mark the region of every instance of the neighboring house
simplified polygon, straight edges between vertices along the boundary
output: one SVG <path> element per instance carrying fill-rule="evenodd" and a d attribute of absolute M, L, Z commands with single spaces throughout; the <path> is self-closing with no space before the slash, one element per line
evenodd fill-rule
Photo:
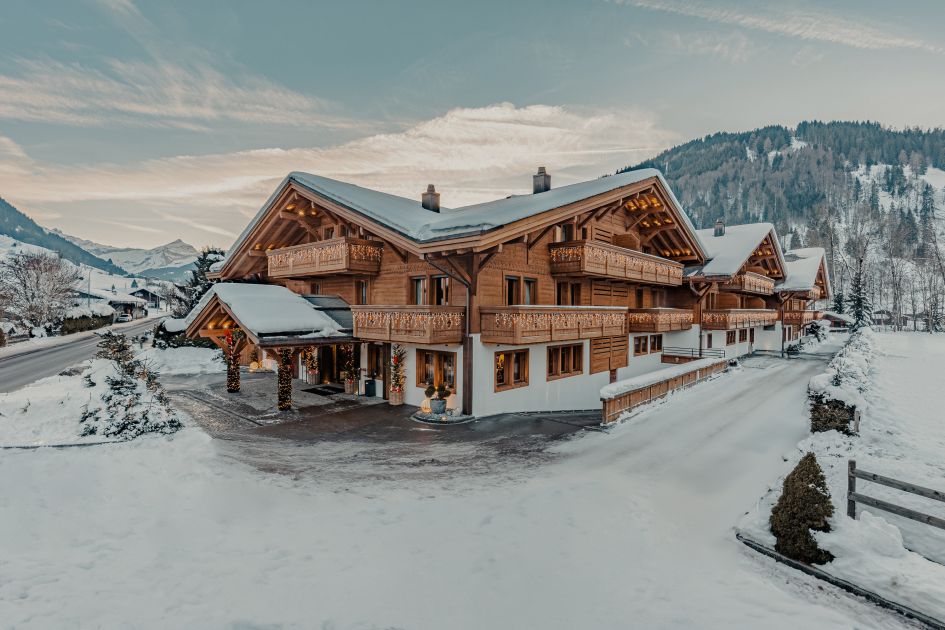
<path fill-rule="evenodd" d="M 830 332 L 845 332 L 856 321 L 853 317 L 847 314 L 841 314 L 830 311 L 824 311 L 822 314 L 822 318 L 830 323 Z"/>
<path fill-rule="evenodd" d="M 221 260 L 211 268 L 211 277 L 220 280 L 181 324 L 191 337 L 208 337 L 223 347 L 231 330 L 242 329 L 261 360 L 290 350 L 296 375 L 306 372 L 302 352 L 317 346 L 321 381 L 340 380 L 339 344 L 353 343 L 362 372 L 376 379 L 378 396 L 388 397 L 391 345 L 407 347 L 406 403 L 421 405 L 427 384 L 443 384 L 451 390 L 450 406 L 477 417 L 506 412 L 601 408 L 600 387 L 704 355 L 737 357 L 762 344 L 775 348 L 817 314 L 809 308 L 814 300 L 830 297 L 822 260 L 806 251 L 782 253 L 771 224 L 753 224 L 696 231 L 660 173 L 650 168 L 552 189 L 549 175 L 542 168 L 533 178 L 534 193 L 453 209 L 442 206 L 433 185 L 417 199 L 408 199 L 304 173 L 289 174 Z"/>
<path fill-rule="evenodd" d="M 132 296 L 145 300 L 148 307 L 155 309 L 160 309 L 162 300 L 162 296 L 147 288 L 140 288 L 128 293 Z"/>
<path fill-rule="evenodd" d="M 112 307 L 116 314 L 129 313 L 135 318 L 140 318 L 146 316 L 147 300 L 124 293 L 92 288 L 94 289 L 73 289 L 73 305 L 78 306 L 84 306 L 95 301 L 101 301 Z"/>

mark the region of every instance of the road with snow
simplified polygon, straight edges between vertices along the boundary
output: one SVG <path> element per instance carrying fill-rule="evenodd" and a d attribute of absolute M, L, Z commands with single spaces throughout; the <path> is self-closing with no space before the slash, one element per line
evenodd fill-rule
<path fill-rule="evenodd" d="M 52 340 L 53 345 L 45 345 L 35 348 L 25 347 L 22 352 L 15 345 L 6 350 L 15 353 L 0 357 L 0 393 L 13 391 L 38 379 L 57 374 L 68 367 L 90 358 L 95 354 L 99 337 L 93 334 L 77 333 L 74 340 L 65 338 Z M 111 329 L 130 336 L 134 336 L 153 329 L 156 320 L 149 319 L 128 324 L 111 326 Z"/>
<path fill-rule="evenodd" d="M 510 444 L 502 451 L 514 456 L 488 458 L 488 470 L 472 474 L 450 464 L 480 447 L 474 440 L 447 444 L 432 437 L 436 429 L 419 424 L 403 429 L 432 439 L 410 438 L 411 447 L 358 439 L 311 442 L 261 437 L 249 447 L 239 441 L 211 439 L 200 429 L 108 447 L 8 452 L 0 460 L 0 511 L 18 516 L 0 521 L 0 616 L 14 626 L 156 627 L 161 626 L 461 629 L 762 628 L 769 630 L 911 627 L 898 618 L 752 552 L 735 540 L 733 526 L 788 466 L 783 458 L 807 432 L 805 398 L 807 378 L 822 369 L 826 358 L 795 359 L 754 358 L 738 370 L 679 393 L 606 433 L 592 432 L 553 445 L 550 457 L 530 457 Z"/>

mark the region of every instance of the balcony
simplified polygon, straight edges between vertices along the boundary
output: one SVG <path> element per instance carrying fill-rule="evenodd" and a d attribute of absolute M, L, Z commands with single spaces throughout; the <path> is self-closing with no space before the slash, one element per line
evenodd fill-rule
<path fill-rule="evenodd" d="M 548 245 L 551 259 L 551 271 L 552 275 L 591 276 L 670 286 L 678 286 L 682 284 L 683 264 L 610 244 L 585 241 L 569 241 Z"/>
<path fill-rule="evenodd" d="M 629 309 L 627 316 L 628 332 L 667 332 L 687 330 L 693 326 L 693 312 L 689 309 L 659 308 L 649 309 Z"/>
<path fill-rule="evenodd" d="M 336 274 L 377 274 L 380 267 L 382 248 L 381 243 L 350 237 L 340 237 L 327 240 L 267 251 L 268 267 L 268 275 L 273 278 L 303 277 Z"/>
<path fill-rule="evenodd" d="M 465 329 L 464 306 L 436 306 L 428 305 L 406 306 L 352 305 L 353 323 L 353 336 L 366 341 L 427 344 L 440 344 L 461 343 Z"/>
<path fill-rule="evenodd" d="M 763 295 L 773 295 L 775 284 L 774 280 L 763 275 L 751 272 L 736 275 L 730 282 L 718 286 L 721 290 L 756 294 Z"/>
<path fill-rule="evenodd" d="M 527 306 L 485 307 L 480 308 L 481 339 L 483 343 L 515 345 L 578 340 L 609 336 L 626 335 L 626 308 L 622 307 L 531 305 Z"/>
<path fill-rule="evenodd" d="M 821 317 L 820 311 L 805 310 L 803 311 L 783 311 L 783 323 L 786 324 L 800 327 L 811 323 Z"/>
<path fill-rule="evenodd" d="M 778 320 L 778 314 L 777 310 L 761 309 L 729 309 L 727 310 L 711 310 L 703 311 L 702 318 L 702 328 L 706 330 L 731 330 L 759 326 L 774 325 Z"/>

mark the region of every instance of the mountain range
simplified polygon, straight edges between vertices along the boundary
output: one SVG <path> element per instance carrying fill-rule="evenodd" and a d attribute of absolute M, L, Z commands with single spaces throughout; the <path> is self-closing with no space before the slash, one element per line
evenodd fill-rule
<path fill-rule="evenodd" d="M 134 274 L 174 281 L 183 281 L 200 253 L 195 247 L 179 239 L 163 245 L 149 249 L 114 247 L 75 237 L 55 229 L 51 231 L 98 257 L 107 260 Z"/>

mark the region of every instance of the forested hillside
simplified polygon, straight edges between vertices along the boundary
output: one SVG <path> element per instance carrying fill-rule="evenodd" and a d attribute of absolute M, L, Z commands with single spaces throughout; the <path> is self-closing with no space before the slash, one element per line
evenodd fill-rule
<path fill-rule="evenodd" d="M 899 312 L 918 312 L 925 309 L 942 309 L 941 286 L 945 273 L 937 243 L 940 237 L 938 215 L 942 208 L 945 183 L 945 130 L 892 129 L 870 122 L 802 122 L 794 129 L 774 125 L 742 133 L 718 133 L 672 148 L 647 161 L 621 170 L 650 167 L 661 170 L 698 227 L 707 227 L 720 217 L 730 224 L 765 220 L 774 223 L 785 245 L 792 247 L 817 245 L 827 248 L 834 282 L 840 290 L 848 287 L 857 260 L 864 259 L 867 286 L 876 306 Z M 920 277 L 926 288 L 887 283 L 891 263 L 908 266 L 910 280 Z M 904 295 L 915 289 L 917 297 Z"/>
<path fill-rule="evenodd" d="M 100 269 L 109 273 L 125 275 L 125 271 L 111 262 L 97 257 L 59 235 L 47 231 L 12 205 L 0 197 L 0 235 L 5 235 L 22 242 L 42 247 L 57 252 L 64 258 L 76 264 L 83 264 Z"/>

